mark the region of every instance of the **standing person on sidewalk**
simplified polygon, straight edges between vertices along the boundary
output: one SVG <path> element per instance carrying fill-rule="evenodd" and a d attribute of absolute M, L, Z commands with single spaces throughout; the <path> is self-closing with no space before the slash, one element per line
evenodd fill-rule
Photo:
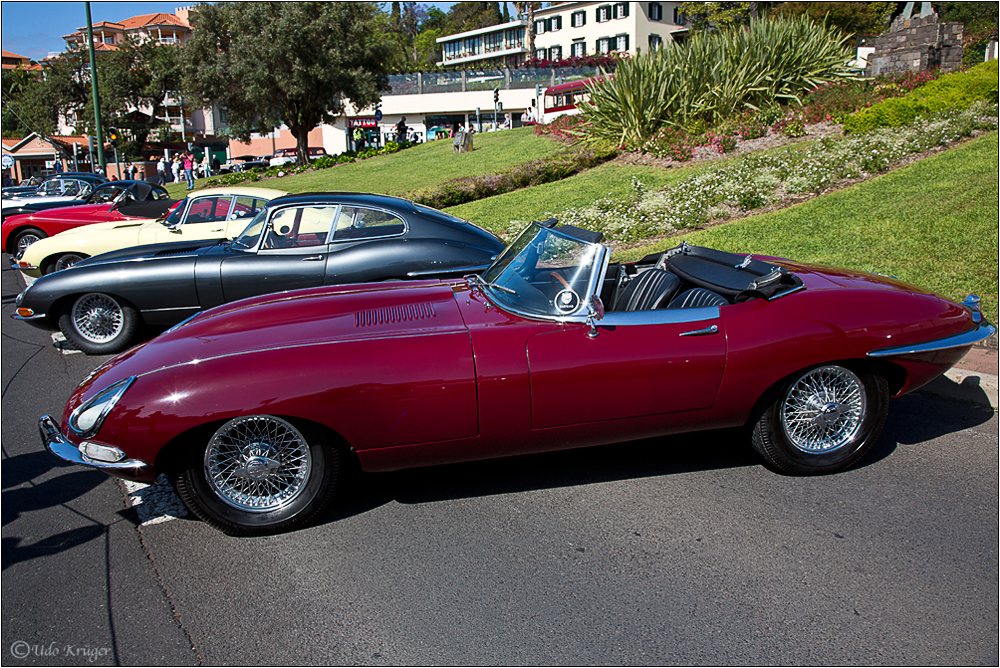
<path fill-rule="evenodd" d="M 184 171 L 187 184 L 187 190 L 194 190 L 194 178 L 193 174 L 194 160 L 194 156 L 189 152 L 185 152 L 183 156 L 183 160 L 182 164 Z"/>

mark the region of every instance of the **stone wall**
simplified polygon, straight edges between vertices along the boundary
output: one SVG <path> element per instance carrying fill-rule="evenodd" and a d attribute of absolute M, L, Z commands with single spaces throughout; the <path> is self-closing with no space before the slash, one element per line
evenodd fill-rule
<path fill-rule="evenodd" d="M 869 68 L 868 74 L 874 76 L 896 72 L 921 71 L 938 67 L 948 72 L 961 67 L 963 52 L 962 42 L 964 25 L 960 23 L 939 23 L 937 13 L 922 17 L 905 18 L 901 16 L 894 20 L 888 32 L 881 34 L 875 41 L 875 52 L 868 58 Z"/>

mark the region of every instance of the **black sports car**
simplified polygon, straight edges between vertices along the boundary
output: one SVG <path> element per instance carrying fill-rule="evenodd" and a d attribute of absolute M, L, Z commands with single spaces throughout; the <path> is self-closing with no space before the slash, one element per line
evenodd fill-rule
<path fill-rule="evenodd" d="M 149 245 L 115 251 L 86 259 L 63 271 L 42 276 L 18 296 L 14 318 L 45 329 L 61 329 L 69 341 L 88 354 L 110 354 L 126 349 L 140 337 L 141 325 L 172 326 L 206 308 L 256 295 L 323 285 L 441 277 L 484 270 L 505 247 L 500 239 L 467 221 L 396 197 L 356 193 L 308 193 L 274 199 L 256 216 L 242 234 L 233 240 Z"/>

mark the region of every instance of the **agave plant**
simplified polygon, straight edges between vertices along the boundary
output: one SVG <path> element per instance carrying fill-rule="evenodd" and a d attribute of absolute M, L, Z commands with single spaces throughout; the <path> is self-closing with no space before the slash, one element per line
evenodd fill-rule
<path fill-rule="evenodd" d="M 852 76 L 849 65 L 853 57 L 847 39 L 831 28 L 803 16 L 753 21 L 748 29 L 696 34 L 684 44 L 668 43 L 663 48 L 620 62 L 614 76 L 597 81 L 590 89 L 590 105 L 583 105 L 583 113 L 592 126 L 591 138 L 611 141 L 620 146 L 640 146 L 664 126 L 687 128 L 696 120 L 716 122 L 748 109 L 759 110 L 780 103 L 801 102 L 800 96 L 821 83 Z"/>

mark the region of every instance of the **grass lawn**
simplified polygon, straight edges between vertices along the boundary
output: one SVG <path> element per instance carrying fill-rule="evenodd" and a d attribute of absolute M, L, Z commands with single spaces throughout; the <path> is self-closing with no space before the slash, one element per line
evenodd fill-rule
<path fill-rule="evenodd" d="M 998 132 L 994 132 L 965 144 L 856 185 L 786 209 L 687 234 L 653 246 L 617 253 L 615 260 L 634 260 L 657 250 L 676 245 L 681 241 L 736 252 L 750 252 L 892 275 L 960 302 L 970 292 L 982 296 L 984 312 L 992 323 L 997 323 L 1000 278 L 998 239 L 1000 233 L 998 183 Z"/>
<path fill-rule="evenodd" d="M 632 178 L 638 178 L 651 190 L 664 188 L 683 178 L 693 175 L 709 167 L 712 163 L 705 162 L 679 168 L 664 169 L 660 167 L 616 164 L 612 161 L 560 181 L 546 184 L 448 208 L 446 212 L 469 220 L 496 233 L 503 232 L 511 221 L 545 220 L 569 207 L 578 207 L 590 204 L 595 200 L 610 195 L 621 197 L 632 193 Z"/>
<path fill-rule="evenodd" d="M 472 153 L 454 154 L 451 141 L 446 139 L 424 143 L 398 153 L 276 179 L 242 184 L 248 186 L 258 185 L 296 193 L 322 191 L 356 191 L 395 195 L 435 185 L 459 177 L 495 173 L 522 163 L 573 150 L 565 145 L 544 136 L 536 136 L 533 127 L 525 127 L 505 131 L 475 135 Z M 180 198 L 186 195 L 186 185 L 182 182 L 166 186 L 172 197 Z M 196 188 L 205 187 L 206 178 L 195 181 Z"/>

